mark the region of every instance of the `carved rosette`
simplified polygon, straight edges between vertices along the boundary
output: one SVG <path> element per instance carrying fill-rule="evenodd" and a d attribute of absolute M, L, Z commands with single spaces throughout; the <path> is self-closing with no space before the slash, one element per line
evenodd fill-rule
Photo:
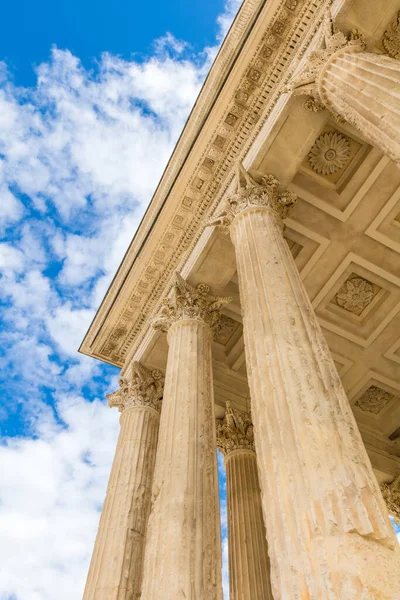
<path fill-rule="evenodd" d="M 222 307 L 232 301 L 232 297 L 219 297 L 215 296 L 210 293 L 210 288 L 207 284 L 202 283 L 194 287 L 187 282 L 176 272 L 172 295 L 164 300 L 160 313 L 153 321 L 153 327 L 162 331 L 167 332 L 171 325 L 176 322 L 187 319 L 202 321 L 206 323 L 211 329 L 216 336 L 221 329 L 221 311 Z"/>
<path fill-rule="evenodd" d="M 369 412 L 373 414 L 379 414 L 394 397 L 386 391 L 376 386 L 372 385 L 367 389 L 364 393 L 357 401 L 355 405 L 365 412 Z"/>
<path fill-rule="evenodd" d="M 381 491 L 387 505 L 389 513 L 400 526 L 400 475 L 394 479 L 392 483 L 388 484 L 385 483 L 381 485 Z"/>
<path fill-rule="evenodd" d="M 216 419 L 217 447 L 225 457 L 235 450 L 249 450 L 255 452 L 253 426 L 250 415 L 239 412 L 233 408 L 231 404 L 227 401 L 225 415 L 223 419 Z"/>
<path fill-rule="evenodd" d="M 344 50 L 347 51 L 360 52 L 365 50 L 365 42 L 361 33 L 356 30 L 351 30 L 347 36 L 338 29 L 330 15 L 325 18 L 323 29 L 322 47 L 310 55 L 309 60 L 303 70 L 297 74 L 284 91 L 291 92 L 295 95 L 306 95 L 311 96 L 312 100 L 309 100 L 304 104 L 307 109 L 315 112 L 324 109 L 325 103 L 322 97 L 319 83 L 321 75 L 332 58 L 339 52 Z"/>
<path fill-rule="evenodd" d="M 363 311 L 370 303 L 374 296 L 373 287 L 368 281 L 360 277 L 355 277 L 355 278 L 347 280 L 336 295 L 336 300 L 339 306 L 347 310 L 356 314 Z"/>
<path fill-rule="evenodd" d="M 160 370 L 149 370 L 138 362 L 133 362 L 131 366 L 129 379 L 123 378 L 119 379 L 120 389 L 106 396 L 110 407 L 117 407 L 121 413 L 130 408 L 139 406 L 150 407 L 160 412 L 163 393 L 164 378 Z"/>
<path fill-rule="evenodd" d="M 225 232 L 229 231 L 231 223 L 236 216 L 246 209 L 252 207 L 266 207 L 273 211 L 278 218 L 282 220 L 286 217 L 289 210 L 296 202 L 297 196 L 293 193 L 279 190 L 279 182 L 277 178 L 270 174 L 261 178 L 261 183 L 258 183 L 239 163 L 238 167 L 235 192 L 226 199 L 222 212 L 218 215 L 208 220 L 207 226 L 218 226 Z"/>
<path fill-rule="evenodd" d="M 328 132 L 318 137 L 314 143 L 309 153 L 308 158 L 311 167 L 318 173 L 324 175 L 329 175 L 337 172 L 343 169 L 349 161 L 351 151 L 349 142 L 347 137 L 337 132 Z"/>

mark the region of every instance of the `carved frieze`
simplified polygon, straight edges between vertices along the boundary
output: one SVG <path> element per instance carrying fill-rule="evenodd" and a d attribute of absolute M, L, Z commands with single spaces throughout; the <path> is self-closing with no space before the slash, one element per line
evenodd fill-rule
<path fill-rule="evenodd" d="M 255 451 L 254 444 L 254 439 L 253 426 L 250 415 L 245 413 L 241 413 L 233 408 L 231 404 L 227 401 L 225 415 L 223 419 L 216 419 L 217 446 L 224 456 L 236 450 L 250 450 Z"/>
<path fill-rule="evenodd" d="M 329 132 L 321 135 L 317 138 L 309 153 L 308 158 L 309 163 L 314 170 L 319 174 L 325 175 L 329 175 L 341 170 L 346 166 L 349 160 L 351 152 L 350 144 L 347 137 L 337 132 Z"/>
<path fill-rule="evenodd" d="M 387 405 L 393 398 L 394 396 L 386 391 L 372 384 L 356 402 L 355 405 L 365 412 L 368 412 L 376 415 L 380 413 Z"/>
<path fill-rule="evenodd" d="M 396 59 L 400 59 L 400 12 L 399 12 L 396 19 L 391 23 L 384 33 L 382 41 L 383 46 L 388 55 Z"/>
<path fill-rule="evenodd" d="M 110 407 L 117 407 L 120 413 L 127 409 L 139 406 L 149 407 L 159 411 L 163 394 L 164 378 L 162 374 L 159 370 L 149 370 L 138 362 L 133 362 L 130 369 L 130 378 L 121 378 L 119 381 L 120 389 L 106 396 Z"/>
<path fill-rule="evenodd" d="M 233 300 L 229 297 L 219 297 L 215 296 L 210 293 L 210 288 L 207 284 L 202 283 L 194 287 L 187 282 L 176 272 L 171 297 L 167 297 L 164 301 L 159 315 L 153 321 L 153 327 L 167 333 L 169 328 L 174 322 L 185 319 L 191 319 L 203 321 L 209 325 L 215 336 L 219 333 L 222 327 L 221 314 L 221 308 Z"/>

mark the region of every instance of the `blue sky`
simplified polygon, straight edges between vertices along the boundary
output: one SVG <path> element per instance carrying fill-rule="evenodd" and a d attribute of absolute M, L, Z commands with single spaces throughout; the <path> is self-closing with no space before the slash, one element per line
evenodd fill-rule
<path fill-rule="evenodd" d="M 7 3 L 0 26 L 0 353 L 2 369 L 0 375 L 1 478 L 0 487 L 0 600 L 55 600 L 72 600 L 81 598 L 119 427 L 117 414 L 106 406 L 105 395 L 117 387 L 117 369 L 76 353 L 81 340 L 140 221 L 224 35 L 238 7 L 240 0 L 145 3 L 140 9 L 133 2 L 40 2 Z M 226 560 L 226 530 L 224 526 L 225 590 L 227 585 Z M 222 512 L 227 513 L 223 493 Z"/>
<path fill-rule="evenodd" d="M 169 31 L 178 39 L 183 39 L 190 43 L 195 52 L 201 52 L 205 47 L 214 45 L 218 31 L 217 16 L 224 12 L 224 0 L 215 0 L 207 2 L 180 0 L 144 2 L 133 2 L 129 0 L 119 0 L 113 3 L 103 0 L 96 2 L 89 0 L 60 0 L 56 2 L 49 0 L 40 0 L 36 3 L 29 0 L 22 0 L 18 2 L 5 2 L 0 28 L 0 58 L 6 60 L 19 85 L 35 85 L 36 80 L 33 66 L 48 60 L 51 47 L 55 45 L 61 49 L 67 49 L 80 58 L 86 68 L 91 68 L 93 59 L 99 59 L 102 52 L 106 51 L 128 60 L 134 55 L 147 55 L 152 52 L 152 43 Z"/>

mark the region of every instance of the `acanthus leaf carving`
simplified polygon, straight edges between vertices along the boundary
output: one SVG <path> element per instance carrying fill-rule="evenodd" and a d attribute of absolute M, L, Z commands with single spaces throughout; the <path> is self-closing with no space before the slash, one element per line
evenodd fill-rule
<path fill-rule="evenodd" d="M 249 413 L 241 413 L 232 407 L 231 403 L 227 401 L 225 415 L 223 419 L 216 419 L 217 446 L 224 456 L 236 450 L 248 450 L 255 451 L 253 425 Z"/>
<path fill-rule="evenodd" d="M 396 59 L 400 59 L 400 12 L 399 12 L 395 21 L 391 23 L 384 33 L 382 41 L 383 46 L 387 54 L 391 57 Z"/>
<path fill-rule="evenodd" d="M 215 335 L 221 330 L 221 308 L 232 301 L 232 297 L 219 297 L 215 296 L 210 293 L 210 288 L 206 283 L 201 283 L 195 287 L 186 282 L 179 273 L 175 273 L 175 280 L 172 291 L 172 295 L 164 299 L 160 313 L 152 322 L 152 326 L 156 329 L 166 332 L 173 323 L 181 320 L 188 319 L 204 321 L 211 329 Z"/>
<path fill-rule="evenodd" d="M 400 526 L 400 474 L 389 484 L 385 483 L 381 484 L 381 488 L 382 494 L 387 505 L 389 513 Z"/>
<path fill-rule="evenodd" d="M 107 399 L 110 407 L 117 407 L 121 413 L 130 408 L 138 406 L 150 407 L 160 412 L 162 398 L 163 394 L 164 378 L 163 374 L 157 369 L 150 370 L 145 367 L 139 362 L 133 362 L 130 368 L 130 378 L 119 378 L 119 390 L 107 395 Z"/>
<path fill-rule="evenodd" d="M 320 76 L 332 57 L 339 51 L 345 49 L 350 49 L 354 51 L 361 51 L 365 49 L 366 45 L 363 35 L 357 30 L 353 29 L 346 35 L 338 29 L 331 15 L 329 13 L 324 19 L 322 35 L 322 47 L 310 54 L 308 61 L 302 70 L 296 74 L 292 80 L 283 91 L 297 95 L 307 95 L 312 97 L 313 101 L 306 101 L 305 108 L 314 112 L 324 109 L 325 105 L 319 90 L 319 82 Z"/>
<path fill-rule="evenodd" d="M 271 209 L 281 219 L 286 218 L 288 211 L 297 202 L 297 197 L 293 192 L 283 191 L 279 190 L 279 182 L 277 178 L 271 174 L 262 177 L 259 184 L 244 168 L 239 162 L 236 177 L 236 191 L 226 199 L 221 212 L 207 221 L 206 226 L 218 226 L 224 233 L 229 232 L 230 226 L 234 218 L 245 209 L 252 207 L 265 207 Z"/>

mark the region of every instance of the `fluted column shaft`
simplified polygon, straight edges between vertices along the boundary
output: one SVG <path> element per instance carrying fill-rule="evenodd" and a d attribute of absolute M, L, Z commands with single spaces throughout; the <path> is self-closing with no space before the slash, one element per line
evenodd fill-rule
<path fill-rule="evenodd" d="M 153 408 L 146 406 L 135 406 L 124 411 L 121 416 L 121 427 L 94 549 L 84 594 L 84 600 L 135 600 L 140 598 L 145 533 L 150 509 L 151 491 L 156 452 L 159 422 L 159 413 Z"/>
<path fill-rule="evenodd" d="M 143 600 L 220 600 L 222 596 L 221 573 L 221 546 L 219 516 L 218 487 L 211 350 L 212 333 L 209 326 L 201 320 L 183 318 L 172 324 L 168 333 L 169 350 L 153 490 L 153 505 L 149 523 L 144 569 Z"/>
<path fill-rule="evenodd" d="M 306 107 L 314 111 L 326 108 L 332 112 L 335 118 L 346 121 L 358 129 L 366 140 L 386 154 L 400 166 L 400 64 L 399 60 L 380 54 L 366 52 L 367 43 L 362 34 L 355 29 L 345 34 L 341 32 L 327 11 L 320 32 L 320 47 L 309 55 L 309 59 L 294 77 L 288 89 L 299 95 L 309 95 L 313 99 L 306 102 Z M 394 44 L 398 43 L 398 33 L 396 29 Z"/>
<path fill-rule="evenodd" d="M 258 477 L 256 454 L 251 450 L 238 449 L 227 454 L 225 458 L 227 494 L 228 526 L 228 541 L 230 600 L 273 600 L 270 582 L 270 568 L 265 528 L 262 511 L 261 495 Z"/>
<path fill-rule="evenodd" d="M 400 564 L 398 548 L 383 500 L 339 377 L 289 249 L 283 237 L 278 211 L 287 198 L 277 196 L 275 179 L 270 178 L 265 192 L 248 177 L 232 201 L 236 213 L 230 230 L 236 253 L 244 331 L 247 369 L 251 394 L 255 439 L 272 571 L 272 587 L 275 600 L 379 600 L 394 598 L 400 587 Z"/>
<path fill-rule="evenodd" d="M 344 48 L 333 55 L 322 70 L 318 82 L 318 91 L 322 104 L 357 128 L 370 144 L 380 149 L 396 162 L 400 162 L 400 61 L 387 56 L 364 52 L 360 52 L 358 48 Z"/>

